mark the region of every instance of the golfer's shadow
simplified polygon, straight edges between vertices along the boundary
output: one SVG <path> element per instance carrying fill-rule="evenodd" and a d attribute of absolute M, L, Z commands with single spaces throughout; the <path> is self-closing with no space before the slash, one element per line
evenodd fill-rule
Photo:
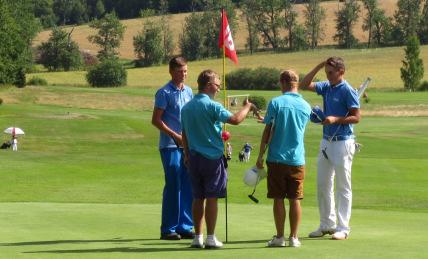
<path fill-rule="evenodd" d="M 130 239 L 112 238 L 114 239 L 96 240 L 61 240 L 39 241 L 18 242 L 12 243 L 0 243 L 0 246 L 24 246 L 43 245 L 47 245 L 66 244 L 74 244 L 95 243 L 105 243 L 109 242 L 116 243 L 135 242 L 144 241 L 149 241 L 160 240 L 158 239 Z"/>

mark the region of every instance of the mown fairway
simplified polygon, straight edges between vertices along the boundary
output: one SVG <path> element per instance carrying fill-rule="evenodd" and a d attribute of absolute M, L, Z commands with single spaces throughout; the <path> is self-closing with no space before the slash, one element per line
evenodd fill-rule
<path fill-rule="evenodd" d="M 250 164 L 235 163 L 236 154 L 230 166 L 229 197 L 229 242 L 222 251 L 196 251 L 188 249 L 188 241 L 168 242 L 159 240 L 160 205 L 163 182 L 163 174 L 157 149 L 158 132 L 150 124 L 155 86 L 168 79 L 165 67 L 138 70 L 141 74 L 139 83 L 131 87 L 104 89 L 65 86 L 29 87 L 22 89 L 2 87 L 0 95 L 4 102 L 0 107 L 0 127 L 18 126 L 26 130 L 26 136 L 19 139 L 19 152 L 0 150 L 2 159 L 0 189 L 0 258 L 175 258 L 179 257 L 200 258 L 258 258 L 265 256 L 280 258 L 288 255 L 300 258 L 338 258 L 344 255 L 348 258 L 396 258 L 400 257 L 423 258 L 428 252 L 425 243 L 426 226 L 428 222 L 427 163 L 428 127 L 428 93 L 411 93 L 375 90 L 370 91 L 370 102 L 362 105 L 362 111 L 366 116 L 356 128 L 358 139 L 364 146 L 362 152 L 356 155 L 353 172 L 354 206 L 351 238 L 343 242 L 334 242 L 327 239 L 310 240 L 304 237 L 318 225 L 315 191 L 316 155 L 321 133 L 321 126 L 310 124 L 306 133 L 307 173 L 305 185 L 304 216 L 300 231 L 303 247 L 299 249 L 265 249 L 265 243 L 275 232 L 269 199 L 265 198 L 266 190 L 265 181 L 259 186 L 256 195 L 261 200 L 259 205 L 252 204 L 247 195 L 252 191 L 242 183 L 243 172 L 253 163 L 257 152 L 253 152 Z M 250 118 L 240 126 L 229 127 L 235 152 L 247 141 L 258 147 L 262 126 Z M 190 63 L 192 78 L 207 64 L 214 65 L 214 61 Z M 219 217 L 218 236 L 224 240 L 224 210 Z M 312 104 L 321 103 L 321 99 L 312 93 L 304 93 L 305 98 Z M 62 82 L 68 83 L 74 80 L 76 73 L 62 74 Z M 279 92 L 249 92 L 271 98 Z M 242 94 L 242 91 L 230 91 L 229 94 Z M 9 136 L 3 134 L 2 141 L 7 140 Z M 272 55 L 271 60 L 280 59 Z M 360 75 L 357 82 L 365 78 Z"/>

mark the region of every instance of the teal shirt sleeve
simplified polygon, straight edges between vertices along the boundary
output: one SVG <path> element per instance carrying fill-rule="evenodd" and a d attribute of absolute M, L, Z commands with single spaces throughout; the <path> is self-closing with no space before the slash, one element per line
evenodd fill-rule
<path fill-rule="evenodd" d="M 214 114 L 216 121 L 219 121 L 223 123 L 226 123 L 233 114 L 229 111 L 224 108 L 221 104 L 217 102 L 213 102 Z"/>
<path fill-rule="evenodd" d="M 266 114 L 264 118 L 263 123 L 267 125 L 273 123 L 274 117 L 275 116 L 274 113 L 274 106 L 272 101 L 270 102 L 269 102 Z"/>

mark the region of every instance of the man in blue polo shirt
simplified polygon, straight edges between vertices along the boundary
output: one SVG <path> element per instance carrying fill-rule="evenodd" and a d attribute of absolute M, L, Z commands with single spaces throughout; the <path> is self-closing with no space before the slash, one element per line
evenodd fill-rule
<path fill-rule="evenodd" d="M 218 198 L 224 198 L 226 194 L 227 174 L 224 155 L 224 144 L 221 137 L 223 123 L 227 123 L 237 125 L 243 121 L 252 107 L 252 104 L 246 100 L 243 108 L 235 114 L 230 113 L 219 103 L 214 101 L 215 96 L 220 90 L 220 80 L 217 74 L 211 70 L 205 70 L 198 76 L 198 94 L 188 103 L 183 107 L 181 117 L 183 129 L 183 139 L 185 159 L 188 166 L 192 184 L 193 200 L 193 219 L 195 230 L 195 236 L 191 244 L 192 248 L 219 248 L 223 246 L 222 242 L 218 241 L 214 234 L 217 217 L 217 206 Z M 204 245 L 202 230 L 204 215 L 207 229 L 207 237 Z"/>
<path fill-rule="evenodd" d="M 155 96 L 155 105 L 152 118 L 152 124 L 160 130 L 160 135 L 159 148 L 165 175 L 165 184 L 163 192 L 161 234 L 161 239 L 168 240 L 178 240 L 182 238 L 192 239 L 194 234 L 192 231 L 193 226 L 191 208 L 192 200 L 190 179 L 183 161 L 181 115 L 181 110 L 183 106 L 193 98 L 192 90 L 184 84 L 187 74 L 187 61 L 182 57 L 173 57 L 169 63 L 169 71 L 172 79 L 164 86 L 158 90 Z"/>
<path fill-rule="evenodd" d="M 263 168 L 263 156 L 267 145 L 269 145 L 267 160 L 268 173 L 267 177 L 268 187 L 268 198 L 274 199 L 273 208 L 276 229 L 277 233 L 268 243 L 268 247 L 282 247 L 286 245 L 284 234 L 284 229 L 286 214 L 284 203 L 286 197 L 289 201 L 290 234 L 288 239 L 290 247 L 299 247 L 301 244 L 298 238 L 298 227 L 301 217 L 301 211 L 300 200 L 303 199 L 303 184 L 305 173 L 305 163 L 304 134 L 311 110 L 310 106 L 302 97 L 298 92 L 298 83 L 299 79 L 297 73 L 292 70 L 286 70 L 281 73 L 280 78 L 281 91 L 283 95 L 273 98 L 269 103 L 266 115 L 263 121 L 266 125 L 262 136 L 259 155 L 257 161 L 257 168 Z"/>
<path fill-rule="evenodd" d="M 352 204 L 351 171 L 353 156 L 355 152 L 355 143 L 352 124 L 358 123 L 360 119 L 359 101 L 357 93 L 348 82 L 344 80 L 345 66 L 343 59 L 339 57 L 330 57 L 325 61 L 316 66 L 312 71 L 307 74 L 301 83 L 301 87 L 315 92 L 323 97 L 325 120 L 320 123 L 323 125 L 323 138 L 321 142 L 318 157 L 317 184 L 317 191 L 320 219 L 320 224 L 317 230 L 310 233 L 309 238 L 321 237 L 327 234 L 332 234 L 332 239 L 339 240 L 347 239 L 350 232 L 349 220 L 350 222 Z M 317 72 L 324 68 L 328 81 L 314 83 L 312 81 Z M 334 180 L 336 181 L 336 200 L 334 196 Z"/>

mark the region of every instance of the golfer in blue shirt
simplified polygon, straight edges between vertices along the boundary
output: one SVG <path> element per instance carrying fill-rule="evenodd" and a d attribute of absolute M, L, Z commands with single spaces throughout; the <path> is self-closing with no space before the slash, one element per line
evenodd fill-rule
<path fill-rule="evenodd" d="M 195 236 L 191 244 L 192 248 L 219 248 L 223 246 L 222 242 L 218 241 L 214 234 L 217 217 L 217 200 L 226 196 L 227 173 L 224 155 L 224 144 L 221 137 L 222 129 L 222 125 L 225 123 L 236 125 L 243 121 L 252 107 L 252 104 L 246 100 L 243 108 L 235 114 L 230 113 L 219 103 L 213 100 L 220 89 L 220 80 L 217 74 L 211 70 L 205 70 L 198 76 L 198 94 L 188 103 L 183 107 L 181 117 L 183 129 L 183 140 L 185 156 L 185 160 L 188 166 L 192 184 L 193 198 L 193 219 L 195 230 Z M 204 244 L 203 239 L 203 230 L 202 228 L 204 215 L 207 229 L 207 237 Z"/>
<path fill-rule="evenodd" d="M 349 225 L 351 214 L 352 203 L 351 170 L 353 158 L 355 151 L 355 143 L 353 131 L 353 124 L 360 122 L 360 106 L 357 92 L 352 87 L 344 78 L 345 66 L 343 59 L 339 57 L 330 57 L 325 61 L 316 66 L 312 71 L 307 74 L 301 83 L 301 87 L 315 92 L 323 97 L 323 103 L 324 113 L 326 117 L 321 123 L 323 126 L 323 138 L 321 141 L 318 157 L 317 174 L 317 191 L 320 219 L 320 224 L 317 230 L 310 233 L 309 238 L 321 237 L 327 234 L 332 234 L 332 239 L 339 240 L 348 239 L 350 231 Z M 313 78 L 322 68 L 324 68 L 328 81 L 320 82 L 312 82 Z M 335 198 L 334 195 L 334 182 L 336 179 L 335 190 Z"/>
<path fill-rule="evenodd" d="M 183 162 L 181 115 L 181 110 L 183 106 L 191 100 L 193 96 L 191 88 L 183 84 L 187 76 L 187 61 L 182 57 L 173 57 L 169 63 L 169 71 L 172 79 L 164 86 L 158 90 L 155 96 L 155 105 L 152 118 L 152 124 L 160 130 L 160 135 L 159 148 L 165 175 L 165 184 L 163 192 L 161 234 L 161 239 L 168 240 L 178 240 L 182 238 L 192 239 L 194 235 L 192 231 L 193 227 L 191 207 L 192 202 L 191 185 L 186 168 Z"/>
<path fill-rule="evenodd" d="M 263 122 L 266 124 L 261 141 L 259 155 L 257 161 L 257 168 L 263 168 L 263 156 L 266 149 L 266 145 L 269 145 L 268 155 L 266 160 L 268 169 L 267 175 L 268 189 L 268 198 L 274 199 L 273 208 L 276 229 L 277 233 L 268 243 L 268 247 L 282 247 L 286 245 L 284 234 L 284 229 L 286 214 L 284 199 L 289 199 L 289 211 L 290 233 L 288 239 L 290 247 L 299 247 L 301 244 L 298 238 L 298 227 L 301 220 L 301 211 L 300 200 L 303 199 L 303 185 L 305 174 L 305 160 L 304 137 L 305 129 L 308 122 L 311 110 L 310 106 L 302 97 L 298 92 L 298 84 L 299 78 L 296 72 L 292 70 L 286 70 L 281 73 L 280 78 L 281 89 L 282 95 L 274 98 L 270 102 Z"/>

